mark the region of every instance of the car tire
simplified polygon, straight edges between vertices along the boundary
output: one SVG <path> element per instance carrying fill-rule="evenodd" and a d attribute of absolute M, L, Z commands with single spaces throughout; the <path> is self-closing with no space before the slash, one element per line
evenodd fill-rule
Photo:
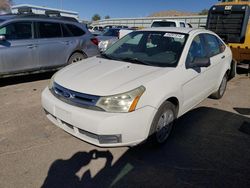
<path fill-rule="evenodd" d="M 84 59 L 86 59 L 86 56 L 83 54 L 78 52 L 74 52 L 76 53 L 72 54 L 68 61 L 68 65 L 69 64 L 75 63 Z"/>
<path fill-rule="evenodd" d="M 172 103 L 168 101 L 166 101 L 161 105 L 154 118 L 151 126 L 150 135 L 148 141 L 154 145 L 161 145 L 165 143 L 171 134 L 172 131 L 175 123 L 176 117 L 176 106 Z"/>
<path fill-rule="evenodd" d="M 221 99 L 223 96 L 226 90 L 227 85 L 228 77 L 227 73 L 224 75 L 219 88 L 216 92 L 211 95 L 210 98 L 217 99 Z"/>

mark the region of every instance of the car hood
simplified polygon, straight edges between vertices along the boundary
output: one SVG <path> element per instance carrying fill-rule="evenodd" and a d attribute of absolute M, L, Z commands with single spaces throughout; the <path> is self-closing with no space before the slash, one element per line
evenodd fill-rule
<path fill-rule="evenodd" d="M 135 64 L 124 62 L 111 60 L 95 57 L 94 57 L 79 62 L 66 67 L 60 71 L 55 74 L 54 80 L 56 83 L 66 88 L 79 92 L 94 95 L 103 96 L 112 95 L 129 91 L 138 87 L 142 85 L 146 86 L 145 84 L 150 81 L 159 77 L 167 72 L 173 70 L 173 68 L 163 68 L 143 65 Z"/>

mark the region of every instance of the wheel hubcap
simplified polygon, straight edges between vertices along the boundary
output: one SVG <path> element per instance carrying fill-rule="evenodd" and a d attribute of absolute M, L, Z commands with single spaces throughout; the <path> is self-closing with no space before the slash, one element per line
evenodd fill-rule
<path fill-rule="evenodd" d="M 82 60 L 83 58 L 79 56 L 80 57 L 75 57 L 72 61 L 72 63 L 74 63 Z"/>
<path fill-rule="evenodd" d="M 165 141 L 169 136 L 171 132 L 174 119 L 174 112 L 172 110 L 168 110 L 166 111 L 161 115 L 156 128 L 156 137 L 159 143 L 161 143 Z"/>

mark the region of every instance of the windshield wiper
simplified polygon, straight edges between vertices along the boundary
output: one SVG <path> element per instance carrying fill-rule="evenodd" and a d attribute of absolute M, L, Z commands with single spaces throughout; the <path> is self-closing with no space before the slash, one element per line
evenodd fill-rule
<path fill-rule="evenodd" d="M 124 58 L 120 60 L 124 61 L 137 64 L 147 65 L 151 65 L 152 64 L 147 63 L 136 58 Z"/>
<path fill-rule="evenodd" d="M 112 60 L 112 58 L 106 54 L 105 53 L 101 53 L 100 56 L 101 57 L 103 58 Z"/>

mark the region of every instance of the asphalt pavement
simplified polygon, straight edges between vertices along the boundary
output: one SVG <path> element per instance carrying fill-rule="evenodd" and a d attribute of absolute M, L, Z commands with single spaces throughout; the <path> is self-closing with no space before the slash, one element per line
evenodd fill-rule
<path fill-rule="evenodd" d="M 179 119 L 173 133 L 167 143 L 161 147 L 153 147 L 152 145 L 144 144 L 131 148 L 99 148 L 86 143 L 66 133 L 54 125 L 45 117 L 40 100 L 42 90 L 47 86 L 52 73 L 4 79 L 0 79 L 0 188 L 14 188 L 21 187 L 30 188 L 39 187 L 48 188 L 65 187 L 69 188 L 80 187 L 224 187 L 250 187 L 250 135 L 249 131 L 250 115 L 250 78 L 243 74 L 239 75 L 228 83 L 228 87 L 224 97 L 220 100 L 207 99 L 194 109 Z"/>

